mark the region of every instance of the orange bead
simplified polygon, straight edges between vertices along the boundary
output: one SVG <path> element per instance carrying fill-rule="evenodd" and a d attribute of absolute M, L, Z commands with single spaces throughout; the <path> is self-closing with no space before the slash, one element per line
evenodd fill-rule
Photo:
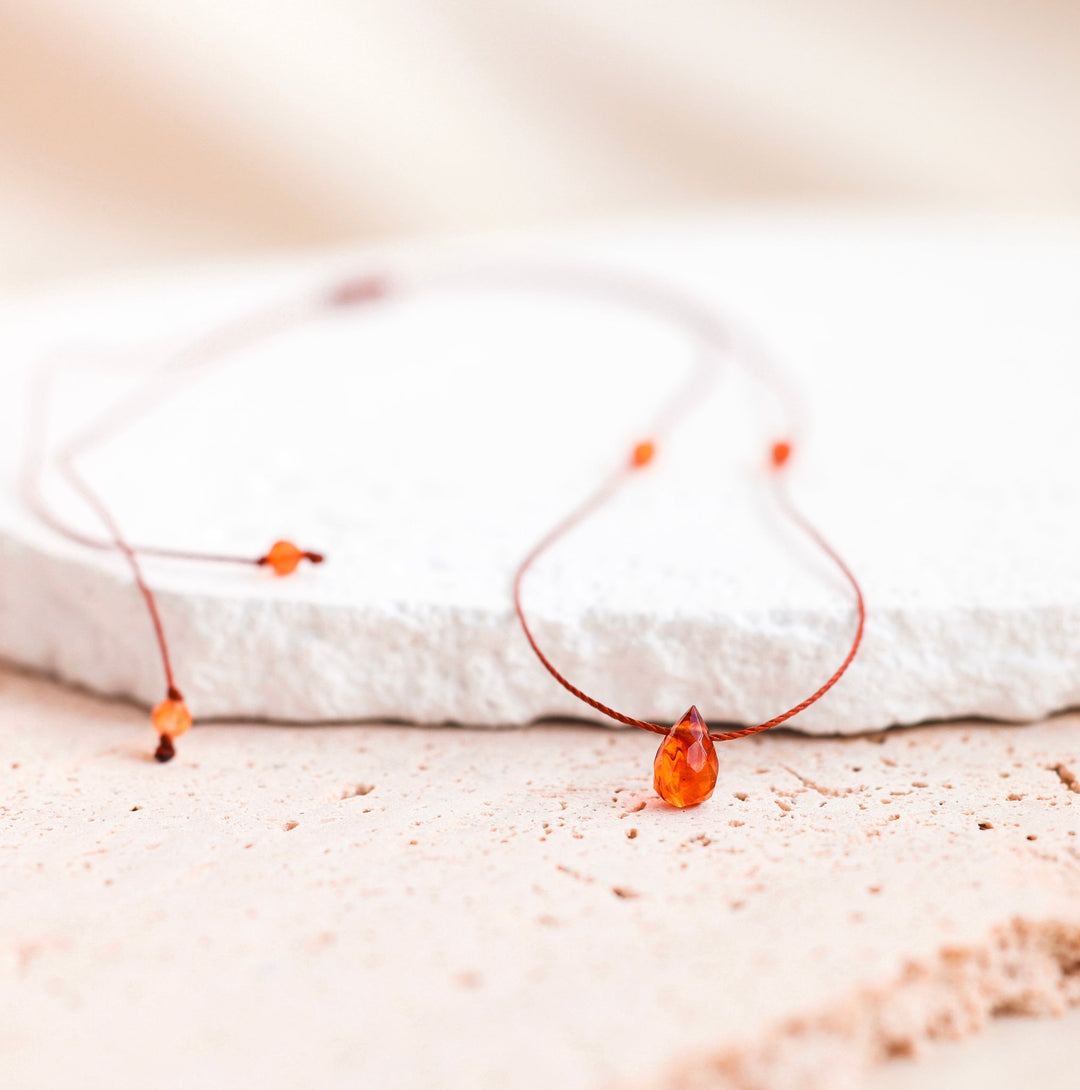
<path fill-rule="evenodd" d="M 151 721 L 158 733 L 171 739 L 175 738 L 187 732 L 192 727 L 192 716 L 184 701 L 170 697 L 155 706 L 151 714 Z"/>
<path fill-rule="evenodd" d="M 771 453 L 772 463 L 776 468 L 782 467 L 788 460 L 792 452 L 792 447 L 790 443 L 786 441 L 779 441 L 773 444 Z"/>
<path fill-rule="evenodd" d="M 632 455 L 632 465 L 636 468 L 640 468 L 645 466 L 651 462 L 656 452 L 655 444 L 650 440 L 646 440 L 637 444 L 634 449 Z"/>
<path fill-rule="evenodd" d="M 654 789 L 664 801 L 677 808 L 688 808 L 706 801 L 713 793 L 718 775 L 718 758 L 706 724 L 694 705 L 671 729 L 658 749 L 654 762 Z"/>
<path fill-rule="evenodd" d="M 277 575 L 284 576 L 294 572 L 305 555 L 295 544 L 287 541 L 278 541 L 273 545 L 264 559 L 272 568 Z"/>

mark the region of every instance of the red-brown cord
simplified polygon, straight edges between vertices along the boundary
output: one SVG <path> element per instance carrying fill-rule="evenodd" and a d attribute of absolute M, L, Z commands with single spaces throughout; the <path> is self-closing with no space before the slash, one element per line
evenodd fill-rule
<path fill-rule="evenodd" d="M 606 503 L 630 475 L 643 469 L 651 460 L 651 456 L 640 464 L 634 456 L 595 492 L 546 534 L 527 555 L 516 571 L 513 583 L 513 600 L 516 613 L 530 647 L 546 670 L 563 688 L 595 710 L 620 723 L 659 734 L 668 734 L 672 727 L 626 715 L 594 698 L 572 683 L 554 665 L 541 649 L 528 623 L 522 603 L 522 586 L 525 575 L 537 560 L 560 539 Z M 776 497 L 782 510 L 819 548 L 837 567 L 852 587 L 856 598 L 858 620 L 854 637 L 847 653 L 839 666 L 826 682 L 806 698 L 782 713 L 760 724 L 734 731 L 710 732 L 710 738 L 715 742 L 731 741 L 763 732 L 783 724 L 821 699 L 844 675 L 854 660 L 863 639 L 866 614 L 865 600 L 860 584 L 847 564 L 820 532 L 792 503 L 781 478 L 791 452 L 791 444 L 785 440 L 772 445 L 771 458 Z"/>
<path fill-rule="evenodd" d="M 51 512 L 41 493 L 39 482 L 40 464 L 24 474 L 24 498 L 43 522 L 70 540 L 94 548 L 115 548 L 125 557 L 150 616 L 166 679 L 169 698 L 179 700 L 167 642 L 156 599 L 143 574 L 138 555 L 197 561 L 266 564 L 268 557 L 251 558 L 225 554 L 203 553 L 156 546 L 134 547 L 127 542 L 109 508 L 76 470 L 74 456 L 123 426 L 145 408 L 146 390 L 140 390 L 135 397 L 109 411 L 64 450 L 59 462 L 67 479 L 96 513 L 110 534 L 111 542 L 104 542 L 69 528 Z M 667 734 L 669 727 L 628 716 L 595 699 L 570 682 L 542 652 L 528 624 L 521 601 L 522 580 L 534 562 L 557 541 L 607 502 L 628 476 L 651 462 L 653 446 L 648 442 L 648 456 L 639 462 L 637 455 L 541 539 L 519 566 L 513 582 L 514 607 L 528 642 L 544 667 L 559 684 L 587 705 L 618 722 L 657 733 Z M 728 334 L 712 316 L 691 301 L 620 278 L 597 279 L 582 275 L 579 286 L 640 304 L 689 328 L 714 350 L 728 346 Z M 714 741 L 726 741 L 748 736 L 782 724 L 820 699 L 839 681 L 854 659 L 861 642 L 865 621 L 865 604 L 860 586 L 850 569 L 819 531 L 794 507 L 778 479 L 777 491 L 783 510 L 841 570 L 856 594 L 859 618 L 857 630 L 848 654 L 833 675 L 814 693 L 785 712 L 761 724 L 738 731 L 710 733 Z M 281 313 L 265 327 L 253 319 L 217 332 L 181 359 L 182 365 L 204 363 L 282 327 Z M 321 306 L 298 312 L 301 319 L 324 309 L 349 306 L 382 298 L 389 289 L 384 279 L 363 277 L 342 282 L 321 299 Z M 698 366 L 659 416 L 655 433 L 660 435 L 690 408 L 701 385 L 711 379 L 711 369 Z M 533 269 L 525 275 L 526 286 L 555 286 L 565 289 L 569 277 L 561 273 L 555 276 Z M 780 472 L 791 449 L 784 443 L 774 446 L 774 468 Z M 495 286 L 516 286 L 514 278 L 500 275 Z M 324 559 L 320 553 L 304 552 L 306 558 L 317 563 Z M 781 446 L 786 450 L 782 459 L 775 456 Z"/>

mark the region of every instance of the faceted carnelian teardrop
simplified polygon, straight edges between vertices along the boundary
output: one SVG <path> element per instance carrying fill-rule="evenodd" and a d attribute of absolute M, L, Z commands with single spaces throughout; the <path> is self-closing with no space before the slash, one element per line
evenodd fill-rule
<path fill-rule="evenodd" d="M 152 724 L 159 734 L 167 736 L 171 739 L 183 734 L 192 727 L 192 717 L 184 701 L 170 698 L 159 703 L 152 711 L 151 716 Z"/>
<path fill-rule="evenodd" d="M 718 759 L 706 725 L 693 705 L 671 729 L 658 749 L 654 762 L 654 787 L 659 796 L 671 805 L 680 808 L 692 807 L 705 801 L 712 795 L 718 776 Z"/>
<path fill-rule="evenodd" d="M 284 576 L 292 573 L 298 566 L 305 554 L 293 543 L 286 541 L 278 541 L 270 549 L 265 559 L 277 575 Z"/>

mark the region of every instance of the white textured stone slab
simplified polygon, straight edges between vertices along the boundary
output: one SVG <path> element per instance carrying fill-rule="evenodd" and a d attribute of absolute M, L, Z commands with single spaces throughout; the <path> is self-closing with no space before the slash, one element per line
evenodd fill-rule
<path fill-rule="evenodd" d="M 512 617 L 508 588 L 513 567 L 538 536 L 620 458 L 694 355 L 687 335 L 627 310 L 540 292 L 432 292 L 307 324 L 236 355 L 84 462 L 133 540 L 257 554 L 282 534 L 328 554 L 328 564 L 279 583 L 264 573 L 149 564 L 174 648 L 179 679 L 197 715 L 509 723 L 583 711 L 533 661 Z M 795 725 L 822 733 L 965 715 L 1024 718 L 1080 703 L 1080 428 L 1080 231 L 1057 228 L 984 231 L 943 224 L 694 221 L 541 244 L 527 241 L 462 252 L 470 260 L 508 254 L 612 268 L 676 285 L 723 309 L 769 343 L 805 391 L 812 429 L 792 477 L 793 492 L 863 577 L 871 612 L 864 651 L 848 678 Z M 855 616 L 847 587 L 775 514 L 760 472 L 769 419 L 736 368 L 720 382 L 649 473 L 537 568 L 526 593 L 540 635 L 556 660 L 582 686 L 633 714 L 671 720 L 695 702 L 711 723 L 760 721 L 802 698 L 831 672 L 849 642 Z M 384 267 L 372 255 L 164 276 L 9 305 L 0 323 L 0 456 L 8 483 L 0 510 L 0 655 L 93 688 L 150 702 L 161 696 L 162 680 L 142 606 L 119 559 L 85 552 L 54 537 L 21 509 L 9 486 L 23 421 L 22 383 L 29 365 L 45 356 L 109 364 L 65 379 L 58 424 L 70 424 L 214 323 L 305 293 L 344 271 Z M 92 516 L 54 482 L 50 494 L 82 527 L 97 530 Z M 431 255 L 395 255 L 403 268 Z"/>
<path fill-rule="evenodd" d="M 141 713 L 0 672 L 0 775 L 4 831 L 0 862 L 0 1045 L 4 1085 L 24 1090 L 215 1087 L 494 1090 L 867 1090 L 860 1077 L 870 1065 L 976 1031 L 994 1014 L 1052 1013 L 1080 1000 L 1080 794 L 1080 716 L 1025 727 L 961 724 L 839 740 L 778 734 L 724 747 L 717 794 L 705 807 L 679 814 L 660 804 L 648 788 L 650 737 L 562 726 L 503 732 L 346 726 L 328 728 L 204 727 L 185 745 L 184 758 L 162 768 L 148 757 Z M 956 1090 L 917 1068 L 885 1085 Z M 1075 1085 L 1075 1043 L 1063 1079 L 1012 1083 L 1059 1090 Z"/>

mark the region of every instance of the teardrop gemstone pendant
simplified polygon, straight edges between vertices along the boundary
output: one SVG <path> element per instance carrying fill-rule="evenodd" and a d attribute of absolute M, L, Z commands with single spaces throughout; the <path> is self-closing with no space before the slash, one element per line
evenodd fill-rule
<path fill-rule="evenodd" d="M 677 808 L 695 807 L 712 796 L 718 776 L 718 758 L 706 724 L 694 705 L 685 714 L 671 729 L 658 749 L 654 761 L 654 789 L 664 801 Z"/>

